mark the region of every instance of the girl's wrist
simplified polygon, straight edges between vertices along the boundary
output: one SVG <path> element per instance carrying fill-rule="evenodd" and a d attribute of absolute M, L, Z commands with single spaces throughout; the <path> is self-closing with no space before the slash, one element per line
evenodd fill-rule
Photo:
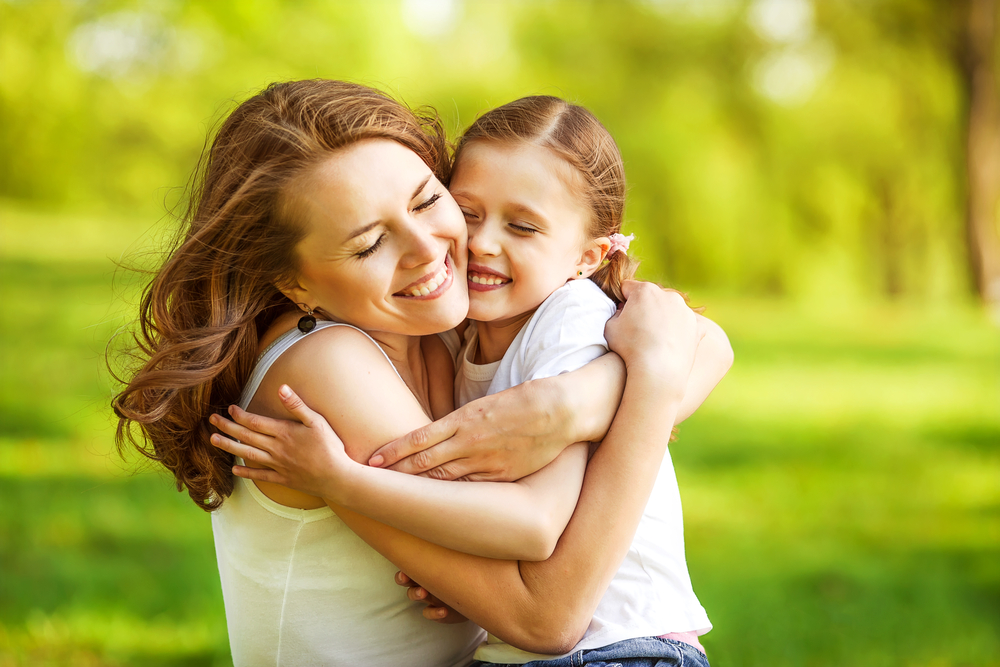
<path fill-rule="evenodd" d="M 347 455 L 341 460 L 336 461 L 333 467 L 333 474 L 325 476 L 323 499 L 324 498 L 344 507 L 353 508 L 353 499 L 359 497 L 362 484 L 362 473 L 365 466 L 352 460 Z"/>

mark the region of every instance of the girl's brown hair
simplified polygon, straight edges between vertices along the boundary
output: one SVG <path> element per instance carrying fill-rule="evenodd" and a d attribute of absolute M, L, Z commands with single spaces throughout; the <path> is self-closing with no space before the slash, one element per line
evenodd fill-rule
<path fill-rule="evenodd" d="M 233 490 L 232 455 L 210 445 L 209 415 L 237 402 L 254 365 L 260 338 L 277 316 L 297 307 L 275 287 L 292 278 L 298 268 L 295 247 L 306 233 L 283 202 L 296 178 L 338 149 L 364 139 L 381 138 L 396 141 L 417 153 L 442 182 L 447 182 L 450 167 L 445 136 L 436 114 L 419 115 L 381 92 L 358 84 L 326 80 L 275 83 L 243 103 L 226 119 L 199 163 L 180 233 L 167 259 L 144 290 L 131 355 L 135 366 L 114 376 L 126 385 L 111 402 L 118 419 L 116 442 L 120 453 L 130 446 L 168 468 L 175 476 L 178 490 L 186 488 L 191 498 L 204 510 L 215 510 Z"/>
<path fill-rule="evenodd" d="M 592 212 L 590 227 L 586 232 L 593 238 L 620 233 L 624 215 L 626 187 L 623 161 L 615 141 L 605 127 L 587 109 L 553 96 L 530 96 L 514 101 L 485 113 L 472 124 L 460 139 L 454 160 L 459 161 L 463 148 L 477 141 L 517 142 L 525 141 L 549 148 L 573 167 L 583 176 L 584 185 L 581 194 Z M 611 298 L 619 304 L 624 301 L 620 285 L 634 276 L 639 263 L 623 251 L 608 255 L 607 262 L 590 277 Z"/>

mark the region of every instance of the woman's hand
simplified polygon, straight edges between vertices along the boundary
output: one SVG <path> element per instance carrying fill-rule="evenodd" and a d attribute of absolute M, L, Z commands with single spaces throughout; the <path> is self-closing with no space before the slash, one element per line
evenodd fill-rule
<path fill-rule="evenodd" d="M 467 618 L 434 596 L 400 570 L 395 576 L 395 581 L 398 585 L 407 587 L 407 597 L 413 601 L 424 602 L 427 606 L 422 610 L 422 615 L 429 620 L 445 624 L 455 624 L 468 621 Z"/>
<path fill-rule="evenodd" d="M 323 416 L 313 411 L 285 384 L 278 391 L 282 404 L 298 421 L 271 418 L 249 413 L 235 405 L 228 409 L 232 422 L 217 415 L 210 416 L 211 424 L 236 440 L 213 434 L 211 440 L 213 445 L 242 458 L 248 463 L 258 464 L 265 467 L 233 466 L 233 474 L 245 478 L 278 484 L 316 496 L 335 499 L 338 482 L 355 463 L 347 456 L 342 442 Z"/>
<path fill-rule="evenodd" d="M 569 417 L 555 385 L 544 380 L 526 383 L 505 391 L 470 402 L 442 418 L 391 442 L 377 450 L 369 461 L 369 465 L 437 479 L 477 481 L 512 481 L 526 476 L 548 465 L 574 440 L 568 440 Z"/>
<path fill-rule="evenodd" d="M 570 443 L 597 441 L 603 438 L 613 419 L 625 385 L 625 369 L 621 359 L 615 353 L 605 355 L 575 371 L 524 383 L 510 389 L 473 401 L 438 420 L 391 442 L 376 451 L 368 465 L 440 479 L 459 479 L 475 481 L 513 481 L 539 470 L 557 457 Z"/>

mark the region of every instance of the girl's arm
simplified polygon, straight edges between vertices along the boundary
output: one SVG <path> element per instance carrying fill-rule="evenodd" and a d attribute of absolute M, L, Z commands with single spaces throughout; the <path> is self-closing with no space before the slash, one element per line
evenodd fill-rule
<path fill-rule="evenodd" d="M 236 423 L 214 415 L 211 423 L 240 442 L 213 435 L 213 443 L 255 465 L 266 465 L 272 470 L 236 466 L 233 471 L 261 482 L 262 491 L 270 484 L 289 486 L 447 546 L 472 553 L 499 558 L 542 560 L 550 555 L 575 506 L 587 461 L 587 446 L 584 442 L 566 449 L 551 465 L 515 483 L 457 484 L 364 466 L 351 459 L 366 460 L 379 444 L 428 422 L 410 391 L 371 341 L 354 330 L 339 327 L 313 334 L 286 352 L 274 365 L 258 392 L 277 392 L 276 383 L 295 380 L 300 394 L 328 418 L 314 415 L 304 424 L 250 414 L 234 406 L 230 411 Z M 328 377 L 352 377 L 351 383 L 328 383 Z M 347 445 L 347 450 L 326 421 L 332 422 Z M 294 412 L 281 409 L 275 417 L 295 416 Z M 281 471 L 295 469 L 294 482 Z M 278 456 L 290 454 L 285 467 Z"/>
<path fill-rule="evenodd" d="M 552 557 L 544 562 L 510 563 L 468 556 L 433 545 L 348 512 L 338 511 L 342 519 L 360 536 L 439 599 L 510 644 L 529 651 L 557 654 L 571 650 L 585 631 L 600 600 L 628 550 L 656 478 L 661 459 L 682 400 L 698 340 L 705 332 L 679 295 L 666 293 L 651 285 L 628 282 L 623 287 L 632 299 L 622 312 L 608 323 L 608 342 L 616 347 L 628 367 L 628 381 L 620 408 L 610 432 L 590 462 L 577 508 Z"/>
<path fill-rule="evenodd" d="M 566 442 L 603 440 L 621 396 L 625 373 L 616 355 L 609 354 L 574 372 L 526 383 L 505 391 L 473 401 L 449 414 L 378 449 L 368 464 L 441 479 L 511 481 L 530 473 L 549 462 Z M 717 324 L 700 315 L 695 315 L 707 333 L 698 347 L 676 422 L 680 423 L 696 411 L 730 368 L 734 353 L 725 334 Z M 554 416 L 547 423 L 537 417 L 539 408 Z M 527 415 L 523 422 L 519 415 Z"/>

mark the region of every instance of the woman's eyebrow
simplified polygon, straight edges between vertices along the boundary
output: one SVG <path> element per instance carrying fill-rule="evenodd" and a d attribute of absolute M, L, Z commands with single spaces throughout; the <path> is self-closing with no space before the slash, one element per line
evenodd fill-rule
<path fill-rule="evenodd" d="M 356 230 L 347 238 L 347 242 L 362 235 L 369 231 L 380 224 L 381 224 L 381 221 L 375 221 Z"/>
<path fill-rule="evenodd" d="M 416 198 L 425 187 L 430 180 L 433 174 L 428 174 L 428 176 L 420 183 L 412 194 L 411 199 Z"/>
<path fill-rule="evenodd" d="M 381 224 L 381 221 L 375 221 L 356 230 L 346 239 L 349 241 L 364 234 L 380 224 Z M 410 199 L 416 198 L 426 186 L 434 174 L 429 174 L 420 183 L 414 191 Z"/>

